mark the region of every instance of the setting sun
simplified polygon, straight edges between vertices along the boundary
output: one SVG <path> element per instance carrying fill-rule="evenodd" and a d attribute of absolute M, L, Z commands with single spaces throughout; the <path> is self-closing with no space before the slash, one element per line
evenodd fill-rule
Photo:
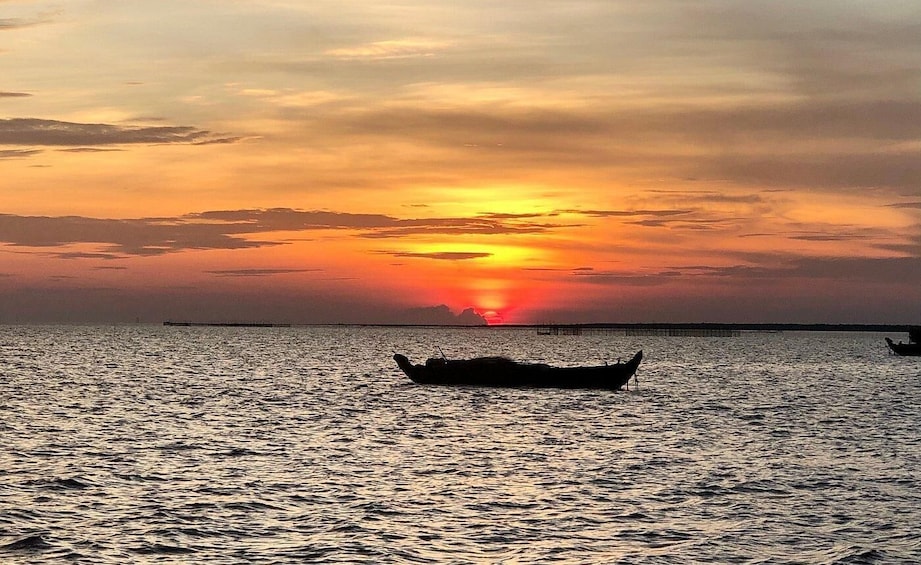
<path fill-rule="evenodd" d="M 767 14 L 753 20 L 747 9 L 631 8 L 609 3 L 535 5 L 523 19 L 503 5 L 477 6 L 351 3 L 346 11 L 333 4 L 247 1 L 224 4 L 127 2 L 112 6 L 77 0 L 63 7 L 43 0 L 0 2 L 0 58 L 5 63 L 0 93 L 0 291 L 9 298 L 0 315 L 13 320 L 156 320 L 193 314 L 211 319 L 272 319 L 295 323 L 489 322 L 511 324 L 548 320 L 885 321 L 921 319 L 915 274 L 921 272 L 917 87 L 908 80 L 916 51 L 888 41 L 890 21 L 861 1 L 842 11 L 822 5 L 801 11 L 794 29 L 772 30 L 756 37 L 794 37 L 793 41 L 739 41 L 738 21 L 770 27 L 778 22 Z M 828 28 L 850 48 L 832 49 L 820 30 Z M 684 21 L 708 33 L 688 33 Z"/>

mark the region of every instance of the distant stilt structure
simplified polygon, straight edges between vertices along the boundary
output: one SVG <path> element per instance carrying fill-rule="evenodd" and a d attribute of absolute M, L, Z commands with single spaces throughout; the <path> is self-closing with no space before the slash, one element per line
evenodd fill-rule
<path fill-rule="evenodd" d="M 580 326 L 572 325 L 555 325 L 539 326 L 536 332 L 540 335 L 582 335 L 582 329 Z"/>
<path fill-rule="evenodd" d="M 735 337 L 741 334 L 741 330 L 722 327 L 696 326 L 664 326 L 630 325 L 584 324 L 549 324 L 537 326 L 537 335 L 609 335 L 642 336 L 700 337 Z"/>

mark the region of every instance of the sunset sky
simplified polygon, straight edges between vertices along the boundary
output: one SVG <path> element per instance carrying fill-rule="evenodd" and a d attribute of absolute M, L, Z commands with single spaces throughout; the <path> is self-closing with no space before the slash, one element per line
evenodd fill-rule
<path fill-rule="evenodd" d="M 921 323 L 921 3 L 910 1 L 552 0 L 517 1 L 377 0 L 0 0 L 0 322 L 263 321 L 293 323 L 449 322 L 469 307 L 493 323 L 593 322 L 734 322 Z"/>

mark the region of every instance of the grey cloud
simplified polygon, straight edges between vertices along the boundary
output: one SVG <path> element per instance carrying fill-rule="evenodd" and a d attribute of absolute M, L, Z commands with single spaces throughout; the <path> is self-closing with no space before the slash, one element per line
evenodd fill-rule
<path fill-rule="evenodd" d="M 911 285 L 921 270 L 921 257 L 881 258 L 833 257 L 771 256 L 768 263 L 751 265 L 710 266 L 704 265 L 679 266 L 655 273 L 615 272 L 604 272 L 572 273 L 573 280 L 601 285 L 654 286 L 666 284 L 679 280 L 686 283 L 692 281 L 706 282 L 711 281 L 743 287 L 757 281 L 774 283 L 784 280 L 809 280 L 824 284 L 828 282 L 897 285 Z"/>
<path fill-rule="evenodd" d="M 617 272 L 603 271 L 576 271 L 571 274 L 571 278 L 576 281 L 599 285 L 630 286 L 646 287 L 651 286 L 657 286 L 670 283 L 682 274 L 677 271 L 663 271 L 649 274 L 643 273 Z"/>
<path fill-rule="evenodd" d="M 830 279 L 897 284 L 913 284 L 921 270 L 921 257 L 886 258 L 802 258 L 793 262 L 791 271 L 779 273 L 804 278 Z"/>
<path fill-rule="evenodd" d="M 57 149 L 56 151 L 62 152 L 75 153 L 91 153 L 110 152 L 114 152 L 123 151 L 122 149 L 112 148 L 81 147 L 74 147 L 76 148 Z"/>
<path fill-rule="evenodd" d="M 556 212 L 546 213 L 492 213 L 484 212 L 477 215 L 481 218 L 500 220 L 512 220 L 536 218 L 540 217 L 557 216 L 560 214 Z"/>
<path fill-rule="evenodd" d="M 401 221 L 389 216 L 378 214 L 358 214 L 322 211 L 308 211 L 285 208 L 272 208 L 270 209 L 253 209 L 222 211 L 208 211 L 184 216 L 189 219 L 214 220 L 249 225 L 259 231 L 274 230 L 337 229 L 369 229 L 395 227 Z"/>
<path fill-rule="evenodd" d="M 21 18 L 0 18 L 0 31 L 20 29 L 30 27 L 44 23 L 47 21 L 40 18 L 33 19 Z"/>
<path fill-rule="evenodd" d="M 896 154 L 876 153 L 855 153 L 846 151 L 837 154 L 813 155 L 766 155 L 756 158 L 729 155 L 711 159 L 699 159 L 696 163 L 687 165 L 711 177 L 730 178 L 740 182 L 771 186 L 823 189 L 862 189 L 878 187 L 890 188 L 908 196 L 917 196 L 921 183 L 921 152 L 909 152 Z"/>
<path fill-rule="evenodd" d="M 435 234 L 448 235 L 472 235 L 531 234 L 540 233 L 562 227 L 573 227 L 559 224 L 514 223 L 476 218 L 442 218 L 411 220 L 402 220 L 399 226 L 387 229 L 371 230 L 363 233 L 361 237 L 377 239 L 405 237 L 415 235 Z"/>
<path fill-rule="evenodd" d="M 442 304 L 437 306 L 414 308 L 401 312 L 399 317 L 401 323 L 419 325 L 486 325 L 486 320 L 479 315 L 470 307 L 459 314 L 455 315 L 447 305 Z"/>
<path fill-rule="evenodd" d="M 850 94 L 885 94 L 889 99 L 900 94 L 912 96 L 917 93 L 918 53 L 921 52 L 921 23 L 917 9 L 911 2 L 886 4 L 886 10 L 879 10 L 875 3 L 801 2 L 786 0 L 754 0 L 747 2 L 718 1 L 691 3 L 679 6 L 681 18 L 676 19 L 672 45 L 683 48 L 692 53 L 710 53 L 714 44 L 730 44 L 735 47 L 730 55 L 719 53 L 737 65 L 767 70 L 782 76 L 797 92 L 815 97 L 834 98 Z"/>
<path fill-rule="evenodd" d="M 0 214 L 0 241 L 16 246 L 43 247 L 55 247 L 78 243 L 94 243 L 106 246 L 104 252 L 113 254 L 150 256 L 190 249 L 237 249 L 259 247 L 280 244 L 275 242 L 245 240 L 233 235 L 250 232 L 248 227 L 183 222 L 175 220 L 153 219 L 137 219 L 119 220 L 78 217 L 46 217 Z"/>
<path fill-rule="evenodd" d="M 245 139 L 241 136 L 237 136 L 233 137 L 221 137 L 199 141 L 195 141 L 190 144 L 192 145 L 200 146 L 205 145 L 227 145 L 236 143 Z"/>
<path fill-rule="evenodd" d="M 315 272 L 321 269 L 275 269 L 253 268 L 251 269 L 242 269 L 220 270 L 205 271 L 206 273 L 216 275 L 222 277 L 264 277 L 282 274 L 286 274 L 310 272 Z"/>
<path fill-rule="evenodd" d="M 563 213 L 574 214 L 579 214 L 594 217 L 638 217 L 649 216 L 661 218 L 691 214 L 695 210 L 685 209 L 667 209 L 651 210 L 647 209 L 629 210 L 591 210 L 568 209 L 559 211 Z"/>
<path fill-rule="evenodd" d="M 7 159 L 24 158 L 33 156 L 42 152 L 41 150 L 20 150 L 0 150 L 0 159 Z"/>
<path fill-rule="evenodd" d="M 683 202 L 691 202 L 703 204 L 723 203 L 742 204 L 758 204 L 766 202 L 764 197 L 759 194 L 729 194 L 712 190 L 649 190 L 649 194 L 659 195 L 663 198 L 677 199 Z M 675 213 L 679 212 L 664 210 L 662 213 L 670 212 Z M 693 210 L 688 210 L 685 212 L 693 212 Z M 772 191 L 762 191 L 767 193 Z"/>
<path fill-rule="evenodd" d="M 124 144 L 190 144 L 208 142 L 214 143 L 229 138 L 189 126 L 123 126 L 107 124 L 89 124 L 30 118 L 0 119 L 0 145 L 77 146 L 119 145 Z"/>
<path fill-rule="evenodd" d="M 521 222 L 514 218 L 494 218 L 483 216 L 448 218 L 433 218 L 403 219 L 380 214 L 369 214 L 295 210 L 286 208 L 228 211 L 212 211 L 186 216 L 191 219 L 218 220 L 249 225 L 257 231 L 274 231 L 320 229 L 350 229 L 363 231 L 362 237 L 373 238 L 401 237 L 418 234 L 481 234 L 536 233 L 563 226 L 555 224 Z"/>
<path fill-rule="evenodd" d="M 74 216 L 52 217 L 0 214 L 0 243 L 23 247 L 57 247 L 80 243 L 103 245 L 97 258 L 112 258 L 131 255 L 150 256 L 189 250 L 220 249 L 243 249 L 282 245 L 285 241 L 247 239 L 256 234 L 289 231 L 320 230 L 353 230 L 363 237 L 383 237 L 392 238 L 421 233 L 430 234 L 533 233 L 560 226 L 537 226 L 477 218 L 402 219 L 378 214 L 359 214 L 274 208 L 224 211 L 210 211 L 169 218 L 105 219 Z M 86 254 L 64 253 L 60 258 L 85 258 Z"/>
<path fill-rule="evenodd" d="M 454 261 L 475 259 L 489 257 L 493 254 L 486 252 L 392 252 L 390 254 L 396 257 L 413 258 L 419 258 Z"/>
<path fill-rule="evenodd" d="M 470 162 L 464 143 L 477 143 L 491 148 L 478 150 L 475 159 L 485 169 L 528 171 L 550 159 L 559 166 L 632 167 L 654 167 L 675 178 L 695 178 L 703 182 L 733 182 L 773 188 L 861 189 L 868 187 L 891 187 L 905 194 L 916 193 L 921 180 L 921 152 L 907 145 L 921 138 L 921 100 L 899 101 L 844 101 L 797 100 L 768 106 L 683 107 L 663 106 L 626 112 L 612 106 L 604 111 L 580 112 L 493 109 L 433 110 L 418 108 L 388 108 L 324 115 L 316 126 L 344 140 L 358 137 L 414 139 L 423 144 L 454 150 L 457 164 Z M 699 156 L 663 153 L 653 156 L 642 148 L 673 143 L 701 148 Z M 738 203 L 758 203 L 759 194 L 731 197 Z M 701 194 L 699 200 L 719 201 L 720 196 Z M 802 150 L 790 151 L 797 144 L 805 146 Z"/>
<path fill-rule="evenodd" d="M 123 258 L 124 257 L 117 254 L 109 253 L 79 252 L 65 252 L 61 253 L 50 254 L 54 257 L 60 259 L 101 259 L 110 260 Z"/>

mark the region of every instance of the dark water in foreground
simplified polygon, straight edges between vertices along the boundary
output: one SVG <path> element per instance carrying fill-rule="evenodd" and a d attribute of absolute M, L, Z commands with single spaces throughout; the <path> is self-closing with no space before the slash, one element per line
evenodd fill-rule
<path fill-rule="evenodd" d="M 890 357 L 880 334 L 750 333 L 730 338 L 587 336 L 539 336 L 531 330 L 337 328 L 179 328 L 129 327 L 0 327 L 0 563 L 266 563 L 309 562 L 425 563 L 898 563 L 921 561 L 921 359 Z M 422 388 L 409 382 L 390 359 L 395 349 L 420 362 L 438 346 L 449 356 L 496 354 L 557 364 L 599 363 L 645 349 L 638 392 Z"/>

